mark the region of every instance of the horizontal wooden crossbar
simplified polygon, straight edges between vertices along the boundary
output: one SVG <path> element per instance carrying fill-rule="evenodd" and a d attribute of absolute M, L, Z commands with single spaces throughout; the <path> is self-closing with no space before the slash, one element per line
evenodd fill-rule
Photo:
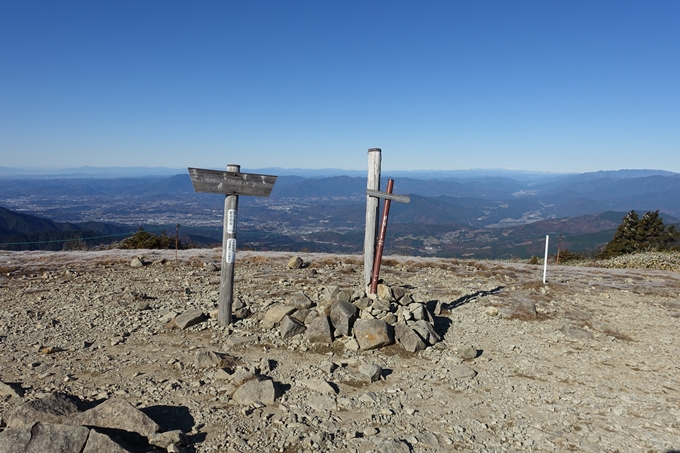
<path fill-rule="evenodd" d="M 410 203 L 410 197 L 401 195 L 397 195 L 379 191 L 375 190 L 367 189 L 365 193 L 369 196 L 385 199 L 397 202 L 404 203 Z"/>

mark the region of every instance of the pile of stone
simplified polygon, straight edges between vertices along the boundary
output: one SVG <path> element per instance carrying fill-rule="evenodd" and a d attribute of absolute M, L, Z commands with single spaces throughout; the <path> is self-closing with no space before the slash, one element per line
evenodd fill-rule
<path fill-rule="evenodd" d="M 86 405 L 75 396 L 49 393 L 40 398 L 29 401 L 15 408 L 4 421 L 7 426 L 0 435 L 0 453 L 58 452 L 67 453 L 118 453 L 147 451 L 151 448 L 158 447 L 170 452 L 182 452 L 188 443 L 186 435 L 180 430 L 161 432 L 159 425 L 143 412 L 137 409 L 123 399 L 113 398 L 86 410 Z"/>
<path fill-rule="evenodd" d="M 442 340 L 435 330 L 435 317 L 441 309 L 440 304 L 431 309 L 424 303 L 416 302 L 404 287 L 391 288 L 384 284 L 379 284 L 376 294 L 368 294 L 362 290 L 357 291 L 331 286 L 324 289 L 320 302 L 315 303 L 303 292 L 294 293 L 284 303 L 275 305 L 269 308 L 261 320 L 262 327 L 266 329 L 278 328 L 282 338 L 291 338 L 301 334 L 309 343 L 319 343 L 330 344 L 337 340 L 342 341 L 348 350 L 371 350 L 397 343 L 410 352 L 417 352 Z"/>

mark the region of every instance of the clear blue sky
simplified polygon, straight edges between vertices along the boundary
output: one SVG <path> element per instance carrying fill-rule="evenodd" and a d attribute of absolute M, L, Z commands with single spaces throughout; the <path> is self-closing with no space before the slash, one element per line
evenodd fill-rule
<path fill-rule="evenodd" d="M 562 172 L 631 168 L 653 168 L 680 172 L 680 1 L 345 1 L 77 1 L 1 0 L 0 5 L 0 166 L 29 167 L 113 166 L 220 167 L 233 162 L 248 168 L 281 167 L 364 169 L 368 147 L 382 147 L 384 170 L 502 168 Z"/>

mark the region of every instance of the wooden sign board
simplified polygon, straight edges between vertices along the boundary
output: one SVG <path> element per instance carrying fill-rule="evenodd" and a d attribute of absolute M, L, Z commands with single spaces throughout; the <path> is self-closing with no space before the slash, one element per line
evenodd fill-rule
<path fill-rule="evenodd" d="M 220 285 L 218 315 L 218 322 L 222 327 L 231 324 L 232 318 L 231 310 L 233 299 L 234 271 L 236 248 L 236 229 L 239 196 L 257 196 L 268 197 L 271 193 L 278 176 L 244 173 L 240 173 L 240 165 L 231 164 L 227 166 L 227 170 L 223 171 L 192 168 L 188 168 L 195 191 L 221 194 L 225 195 L 223 232 L 222 263 Z"/>
<path fill-rule="evenodd" d="M 188 168 L 191 178 L 193 186 L 196 192 L 218 193 L 228 195 L 262 196 L 267 198 L 271 193 L 277 178 L 277 176 L 203 169 L 192 168 Z"/>

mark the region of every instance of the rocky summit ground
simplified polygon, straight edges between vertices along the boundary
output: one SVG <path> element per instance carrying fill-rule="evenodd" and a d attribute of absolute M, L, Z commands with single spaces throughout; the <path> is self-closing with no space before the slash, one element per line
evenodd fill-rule
<path fill-rule="evenodd" d="M 208 315 L 217 307 L 220 257 L 218 250 L 187 250 L 179 253 L 151 251 L 67 252 L 0 252 L 0 431 L 0 449 L 19 407 L 54 394 L 68 394 L 90 407 L 124 400 L 154 420 L 162 431 L 182 430 L 189 445 L 168 445 L 167 451 L 224 452 L 420 452 L 451 451 L 498 452 L 671 452 L 680 450 L 680 274 L 668 271 L 551 266 L 544 286 L 541 267 L 517 263 L 392 257 L 385 260 L 381 275 L 386 285 L 407 291 L 415 302 L 424 302 L 435 316 L 435 327 L 442 341 L 412 354 L 397 344 L 373 350 L 356 350 L 356 343 L 342 336 L 329 345 L 309 342 L 303 333 L 283 339 L 277 320 L 265 319 L 272 307 L 286 305 L 300 290 L 318 305 L 334 286 L 362 295 L 360 256 L 301 255 L 307 266 L 291 270 L 287 265 L 291 254 L 243 252 L 237 255 L 235 293 L 244 304 L 233 326 L 221 327 Z M 207 318 L 178 326 L 173 317 L 196 310 Z M 254 397 L 244 396 L 241 389 L 250 383 L 271 383 Z M 165 451 L 148 444 L 143 451 Z M 142 263 L 130 264 L 140 254 Z"/>

